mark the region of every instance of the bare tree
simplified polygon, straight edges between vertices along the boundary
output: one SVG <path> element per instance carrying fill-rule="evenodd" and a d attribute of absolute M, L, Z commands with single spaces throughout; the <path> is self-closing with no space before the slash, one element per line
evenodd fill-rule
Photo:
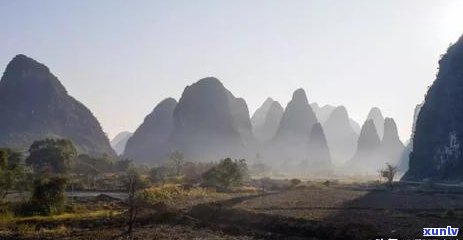
<path fill-rule="evenodd" d="M 126 184 L 128 196 L 127 202 L 128 204 L 128 228 L 127 233 L 131 235 L 133 231 L 133 227 L 136 220 L 138 209 L 139 211 L 139 202 L 137 198 L 137 192 L 145 187 L 145 184 L 136 170 L 132 169 L 127 172 L 127 180 Z"/>
<path fill-rule="evenodd" d="M 393 187 L 393 183 L 394 177 L 396 175 L 397 171 L 397 167 L 392 165 L 388 163 L 386 163 L 386 167 L 382 169 L 379 171 L 381 178 L 385 179 L 388 184 L 392 190 Z"/>
<path fill-rule="evenodd" d="M 181 170 L 185 163 L 184 156 L 181 152 L 177 151 L 175 151 L 170 155 L 170 159 L 173 169 L 174 167 L 175 174 L 177 177 L 180 176 Z"/>

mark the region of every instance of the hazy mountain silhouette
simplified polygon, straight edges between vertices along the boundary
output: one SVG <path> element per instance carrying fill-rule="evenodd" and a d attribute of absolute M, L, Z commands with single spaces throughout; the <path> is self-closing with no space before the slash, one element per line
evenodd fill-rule
<path fill-rule="evenodd" d="M 311 103 L 310 105 L 316 116 L 319 122 L 322 124 L 328 119 L 332 112 L 336 107 L 331 105 L 325 105 L 322 107 L 320 107 L 318 103 L 314 102 L 316 103 Z"/>
<path fill-rule="evenodd" d="M 309 136 L 312 126 L 317 122 L 318 122 L 316 117 L 308 102 L 304 89 L 299 89 L 294 92 L 291 100 L 286 107 L 284 112 L 278 129 L 275 138 L 277 140 L 294 140 L 298 141 L 302 139 L 307 139 L 307 136 Z"/>
<path fill-rule="evenodd" d="M 354 156 L 350 161 L 345 164 L 345 168 L 350 172 L 357 173 L 372 173 L 377 171 L 379 166 L 382 167 L 381 159 L 379 155 L 379 151 L 381 146 L 381 142 L 379 137 L 374 123 L 372 119 L 368 119 L 362 127 L 360 135 L 358 139 L 357 150 Z"/>
<path fill-rule="evenodd" d="M 234 97 L 230 97 L 230 93 L 217 78 L 208 77 L 200 80 L 190 86 L 186 87 L 174 111 L 174 128 L 171 138 L 172 147 L 184 153 L 189 160 L 198 161 L 216 161 L 226 157 L 242 157 L 246 152 L 242 137 L 242 131 L 250 126 L 249 114 L 245 121 L 247 108 L 244 101 L 238 100 L 231 101 Z"/>
<path fill-rule="evenodd" d="M 255 137 L 261 142 L 268 142 L 274 137 L 277 130 L 283 114 L 284 110 L 280 104 L 276 101 L 274 101 L 269 97 L 264 103 L 262 107 L 257 110 L 253 117 L 254 121 L 253 128 Z"/>
<path fill-rule="evenodd" d="M 274 101 L 271 106 L 268 112 L 267 113 L 262 129 L 263 134 L 261 136 L 261 140 L 264 141 L 269 141 L 274 138 L 275 135 L 279 127 L 282 116 L 283 116 L 284 110 L 280 103 L 276 101 Z"/>
<path fill-rule="evenodd" d="M 124 157 L 132 159 L 138 162 L 149 163 L 157 163 L 168 158 L 168 157 L 173 150 L 168 141 L 172 133 L 174 125 L 173 114 L 177 103 L 175 99 L 171 98 L 167 98 L 158 104 L 150 114 L 146 116 L 143 122 L 136 130 L 131 138 L 127 142 L 124 153 Z"/>
<path fill-rule="evenodd" d="M 354 120 L 350 118 L 349 121 L 352 128 L 356 134 L 356 135 L 360 135 L 361 128 L 359 123 Z"/>
<path fill-rule="evenodd" d="M 116 135 L 110 142 L 111 146 L 118 155 L 122 154 L 124 151 L 126 144 L 128 140 L 133 134 L 133 133 L 126 131 L 125 131 Z"/>
<path fill-rule="evenodd" d="M 9 63 L 0 81 L 0 146 L 22 149 L 26 149 L 36 140 L 40 140 L 48 137 L 67 138 L 73 141 L 79 152 L 95 155 L 106 153 L 113 155 L 115 153 L 111 147 L 109 141 L 97 120 L 87 108 L 68 94 L 65 88 L 46 66 L 24 55 L 17 55 Z"/>
<path fill-rule="evenodd" d="M 463 36 L 458 41 L 458 42 L 451 46 L 439 62 L 439 71 L 436 79 L 426 94 L 425 101 L 420 111 L 416 124 L 416 128 L 413 139 L 413 150 L 410 156 L 409 169 L 403 179 L 410 180 L 418 180 L 429 179 L 445 181 L 460 181 L 463 177 L 462 173 L 463 169 L 463 158 L 461 144 L 463 136 L 463 73 Z"/>
<path fill-rule="evenodd" d="M 378 134 L 379 138 L 382 139 L 384 131 L 384 118 L 379 108 L 375 107 L 373 107 L 370 111 L 367 117 L 367 120 L 373 120 L 374 123 Z"/>
<path fill-rule="evenodd" d="M 319 122 L 313 125 L 309 138 L 308 147 L 308 166 L 307 170 L 312 173 L 325 173 L 332 170 L 330 151 L 328 145 L 322 126 Z"/>
<path fill-rule="evenodd" d="M 416 126 L 416 122 L 418 117 L 418 115 L 422 106 L 422 104 L 417 104 L 414 110 L 413 121 L 411 135 L 410 139 L 406 145 L 401 155 L 401 158 L 398 167 L 400 173 L 405 173 L 409 168 L 409 156 L 412 151 L 413 147 L 413 139 Z"/>
<path fill-rule="evenodd" d="M 339 164 L 343 163 L 347 161 L 352 158 L 356 151 L 357 143 L 358 136 L 352 127 L 346 108 L 343 106 L 339 106 L 334 109 L 329 117 L 323 125 L 324 130 L 328 143 L 330 150 L 331 156 L 334 163 Z"/>
<path fill-rule="evenodd" d="M 231 92 L 227 90 L 229 103 L 233 119 L 234 124 L 240 135 L 242 143 L 249 148 L 254 148 L 256 143 L 252 130 L 252 126 L 247 105 L 247 104 L 243 98 L 236 98 Z"/>
<path fill-rule="evenodd" d="M 383 138 L 381 142 L 381 155 L 384 159 L 384 161 L 394 165 L 396 165 L 400 162 L 400 158 L 405 148 L 398 135 L 397 127 L 395 121 L 391 118 L 385 118 L 384 125 L 384 134 Z"/>
<path fill-rule="evenodd" d="M 270 154 L 274 159 L 281 162 L 284 158 L 284 163 L 288 166 L 293 163 L 299 163 L 303 160 L 305 160 L 308 153 L 307 150 L 308 142 L 311 130 L 313 125 L 318 122 L 315 114 L 309 104 L 304 89 L 299 89 L 294 92 L 291 100 L 286 107 L 280 122 L 279 126 L 272 143 Z"/>
<path fill-rule="evenodd" d="M 327 104 L 322 107 L 320 107 L 316 102 L 310 104 L 318 120 L 322 125 L 323 126 L 328 119 L 332 113 L 337 107 L 332 105 Z M 354 120 L 350 118 L 349 117 L 349 121 L 350 123 L 352 128 L 356 134 L 357 135 L 361 134 L 360 133 L 361 128 L 359 124 Z"/>
<path fill-rule="evenodd" d="M 254 113 L 251 118 L 251 120 L 253 131 L 254 136 L 258 139 L 261 139 L 261 135 L 263 134 L 262 130 L 261 130 L 265 121 L 268 112 L 271 106 L 274 101 L 272 98 L 267 98 L 264 102 Z"/>

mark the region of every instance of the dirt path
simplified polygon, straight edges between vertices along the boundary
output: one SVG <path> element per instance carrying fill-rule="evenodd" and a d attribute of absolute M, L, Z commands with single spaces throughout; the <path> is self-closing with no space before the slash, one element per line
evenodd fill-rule
<path fill-rule="evenodd" d="M 266 239 L 363 239 L 368 239 L 370 233 L 376 233 L 376 229 L 371 229 L 367 226 L 349 225 L 341 227 L 324 225 L 316 221 L 312 221 L 296 218 L 254 212 L 232 207 L 244 201 L 263 196 L 263 195 L 254 196 L 240 197 L 216 203 L 201 204 L 193 207 L 186 215 L 200 222 L 201 226 L 216 230 L 220 230 L 230 234 L 243 235 L 243 234 L 257 238 Z M 351 232 L 350 229 L 356 229 L 355 233 Z M 271 193 L 264 196 L 266 196 L 279 193 Z M 365 235 L 359 237 L 359 233 Z"/>

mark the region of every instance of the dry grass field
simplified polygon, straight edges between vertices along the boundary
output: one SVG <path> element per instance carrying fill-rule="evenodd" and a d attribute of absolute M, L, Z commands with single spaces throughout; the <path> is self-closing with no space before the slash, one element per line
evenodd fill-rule
<path fill-rule="evenodd" d="M 134 233 L 130 236 L 124 233 L 127 228 L 123 202 L 109 199 L 81 202 L 87 212 L 57 216 L 5 220 L 1 222 L 2 229 L 0 233 L 1 239 L 370 239 L 396 237 L 400 239 L 405 238 L 420 238 L 424 227 L 444 227 L 449 226 L 458 227 L 463 225 L 463 190 L 458 187 L 449 187 L 426 185 L 399 184 L 392 190 L 377 184 L 349 184 L 304 182 L 295 187 L 264 193 L 216 193 L 195 189 L 190 192 L 177 192 L 151 204 L 146 204 L 141 207 L 138 215 Z M 150 190 L 150 195 L 164 193 L 167 188 Z"/>

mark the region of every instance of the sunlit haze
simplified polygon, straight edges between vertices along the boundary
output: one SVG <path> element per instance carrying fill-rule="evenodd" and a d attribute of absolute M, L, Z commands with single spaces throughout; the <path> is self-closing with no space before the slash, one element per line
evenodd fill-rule
<path fill-rule="evenodd" d="M 362 125 L 371 107 L 379 107 L 385 116 L 393 117 L 397 123 L 402 140 L 407 140 L 410 136 L 414 106 L 422 101 L 427 88 L 434 80 L 440 55 L 463 33 L 463 1 L 452 0 L 440 1 L 411 0 L 381 1 L 321 0 L 317 1 L 125 1 L 3 1 L 0 5 L 0 65 L 3 69 L 16 54 L 25 54 L 47 65 L 74 97 L 85 104 L 95 114 L 110 137 L 122 131 L 134 131 L 156 104 L 168 97 L 179 99 L 185 86 L 207 76 L 217 76 L 234 95 L 245 98 L 252 113 L 269 96 L 286 106 L 294 90 L 301 87 L 306 90 L 309 101 L 321 104 L 345 105 L 351 116 Z"/>

